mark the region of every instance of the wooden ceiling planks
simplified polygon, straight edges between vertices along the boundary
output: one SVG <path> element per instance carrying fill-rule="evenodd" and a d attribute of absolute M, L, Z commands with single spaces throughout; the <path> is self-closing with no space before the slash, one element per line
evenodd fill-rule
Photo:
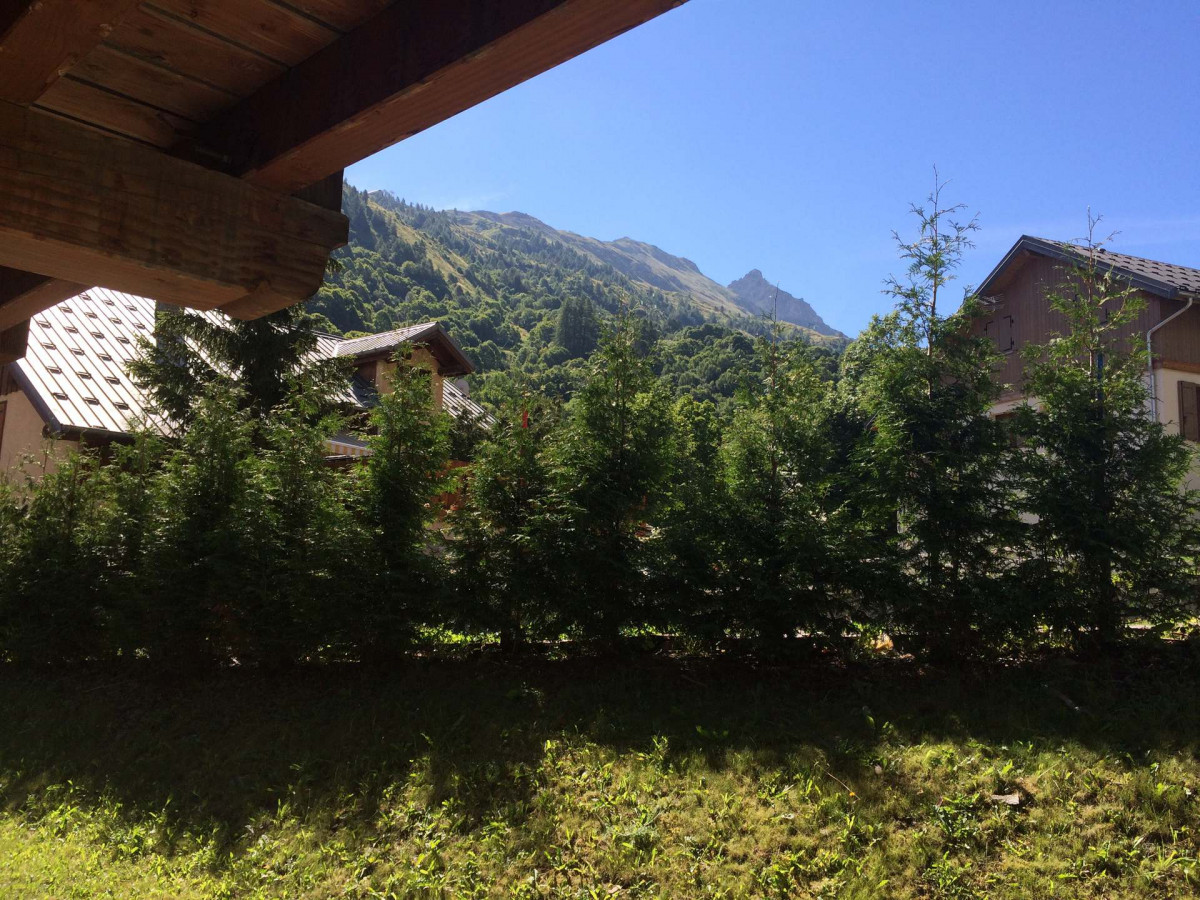
<path fill-rule="evenodd" d="M 190 145 L 197 159 L 204 155 L 229 160 L 228 171 L 277 190 L 291 192 L 450 117 L 684 2 L 679 0 L 519 0 L 486 4 L 471 0 L 406 0 L 395 4 L 205 125 Z"/>
<path fill-rule="evenodd" d="M 235 102 L 237 96 L 229 91 L 194 79 L 101 44 L 71 70 L 68 77 L 95 85 L 108 91 L 196 122 L 206 121 Z"/>
<path fill-rule="evenodd" d="M 263 55 L 285 66 L 294 66 L 340 37 L 340 31 L 316 19 L 303 15 L 288 7 L 266 0 L 154 0 L 143 7 L 157 13 L 172 16 L 220 37 L 225 40 Z"/>
<path fill-rule="evenodd" d="M 87 83 L 68 77 L 55 82 L 37 101 L 35 108 L 46 110 L 98 127 L 108 132 L 162 148 L 168 148 L 195 127 L 195 123 L 181 117 Z"/>
<path fill-rule="evenodd" d="M 287 0 L 288 6 L 341 32 L 348 32 L 364 24 L 371 18 L 384 10 L 393 0 Z"/>
<path fill-rule="evenodd" d="M 0 6 L 0 99 L 24 105 L 31 103 L 102 40 L 138 0 L 89 0 L 85 4 L 74 0 L 5 0 Z"/>
<path fill-rule="evenodd" d="M 286 72 L 286 66 L 238 45 L 232 44 L 216 35 L 192 26 L 182 20 L 159 13 L 144 7 L 133 11 L 115 27 L 104 45 L 191 79 L 229 91 L 240 97 Z"/>

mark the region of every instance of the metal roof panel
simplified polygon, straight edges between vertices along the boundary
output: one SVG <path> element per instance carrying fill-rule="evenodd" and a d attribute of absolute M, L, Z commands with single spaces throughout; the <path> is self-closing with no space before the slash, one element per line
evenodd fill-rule
<path fill-rule="evenodd" d="M 127 434 L 133 421 L 144 421 L 157 432 L 169 435 L 173 429 L 168 421 L 154 412 L 147 397 L 133 384 L 126 365 L 140 354 L 139 339 L 152 339 L 156 312 L 154 300 L 103 288 L 91 288 L 32 317 L 27 355 L 13 364 L 53 427 L 60 430 L 94 430 Z M 316 358 L 346 358 L 373 354 L 440 334 L 461 357 L 461 352 L 437 321 L 431 321 L 379 334 L 347 340 L 328 334 L 317 333 Z M 356 376 L 350 380 L 340 400 L 362 409 L 374 403 L 374 388 Z M 474 414 L 487 414 L 447 380 L 444 406 L 455 416 L 469 409 Z M 227 321 L 221 313 L 212 311 L 196 311 L 218 324 Z"/>

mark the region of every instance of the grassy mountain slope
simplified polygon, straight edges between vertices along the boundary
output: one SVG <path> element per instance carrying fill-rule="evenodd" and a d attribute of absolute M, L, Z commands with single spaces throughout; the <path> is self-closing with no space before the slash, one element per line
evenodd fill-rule
<path fill-rule="evenodd" d="M 556 230 L 535 218 L 524 213 L 456 212 L 458 220 L 486 234 L 490 223 L 494 228 L 536 231 L 577 251 L 598 263 L 608 265 L 632 281 L 653 289 L 684 296 L 705 313 L 717 319 L 746 317 L 747 309 L 740 305 L 731 291 L 703 275 L 692 261 L 669 254 L 657 247 L 625 237 L 611 243 L 565 231 Z"/>
<path fill-rule="evenodd" d="M 498 397 L 502 383 L 527 382 L 554 395 L 567 396 L 606 320 L 623 308 L 633 310 L 646 345 L 665 357 L 661 368 L 677 389 L 716 401 L 731 396 L 748 357 L 746 337 L 766 333 L 768 321 L 738 305 L 732 292 L 702 275 L 694 263 L 629 238 L 607 243 L 557 230 L 528 215 L 437 211 L 406 202 L 384 192 L 364 193 L 348 187 L 342 203 L 351 223 L 350 244 L 336 255 L 342 267 L 308 305 L 319 326 L 341 333 L 376 332 L 427 319 L 440 319 L 478 367 L 474 385 L 485 400 Z M 830 337 L 808 328 L 788 326 L 789 337 L 828 344 Z"/>

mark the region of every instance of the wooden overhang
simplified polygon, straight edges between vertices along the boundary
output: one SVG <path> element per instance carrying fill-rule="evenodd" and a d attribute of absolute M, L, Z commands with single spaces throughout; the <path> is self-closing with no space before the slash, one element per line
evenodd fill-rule
<path fill-rule="evenodd" d="M 348 225 L 339 208 L 344 167 L 444 120 L 684 2 L 678 0 L 62 0 L 0 0 L 0 363 L 21 356 L 28 317 L 93 284 L 250 319 L 306 299 L 320 287 L 329 253 L 346 242 Z"/>

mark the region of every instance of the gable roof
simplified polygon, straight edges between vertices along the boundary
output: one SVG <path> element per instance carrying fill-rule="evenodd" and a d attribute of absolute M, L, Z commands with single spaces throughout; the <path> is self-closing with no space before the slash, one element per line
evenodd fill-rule
<path fill-rule="evenodd" d="M 35 315 L 30 321 L 28 347 L 25 357 L 9 365 L 11 373 L 52 430 L 74 429 L 117 434 L 127 433 L 129 421 L 143 419 L 164 433 L 170 430 L 166 420 L 153 417 L 143 394 L 136 388 L 126 370 L 126 364 L 138 356 L 138 339 L 153 335 L 155 302 L 102 288 L 93 288 Z"/>
<path fill-rule="evenodd" d="M 1175 299 L 1181 294 L 1200 294 L 1200 269 L 1118 253 L 1102 248 L 1096 248 L 1095 255 L 1097 265 L 1101 270 L 1114 272 L 1126 278 L 1132 286 L 1167 299 Z M 980 296 L 986 296 L 990 288 L 1023 252 L 1030 252 L 1072 264 L 1087 262 L 1088 248 L 1068 242 L 1023 235 L 1014 245 L 980 285 L 977 292 Z"/>
<path fill-rule="evenodd" d="M 442 366 L 440 374 L 458 376 L 470 374 L 474 367 L 438 321 L 430 321 L 386 332 L 349 339 L 338 339 L 335 355 L 339 357 L 367 358 L 389 355 L 404 344 L 426 344 Z"/>
<path fill-rule="evenodd" d="M 125 366 L 139 354 L 138 338 L 152 339 L 157 305 L 152 300 L 103 288 L 93 288 L 35 315 L 31 320 L 26 357 L 10 364 L 10 373 L 52 430 L 127 435 L 131 422 L 142 420 L 162 434 L 171 434 L 170 422 L 154 413 L 142 392 L 134 385 Z M 316 355 L 321 358 L 378 356 L 405 343 L 427 343 L 451 364 L 442 366 L 442 374 L 465 374 L 473 370 L 469 362 L 438 322 L 427 322 L 390 332 L 349 340 L 318 332 Z M 456 417 L 465 411 L 486 416 L 485 412 L 446 379 L 443 392 L 445 409 Z M 350 380 L 341 400 L 363 409 L 374 403 L 374 387 L 356 375 Z M 205 312 L 204 316 L 220 319 L 220 313 Z"/>

